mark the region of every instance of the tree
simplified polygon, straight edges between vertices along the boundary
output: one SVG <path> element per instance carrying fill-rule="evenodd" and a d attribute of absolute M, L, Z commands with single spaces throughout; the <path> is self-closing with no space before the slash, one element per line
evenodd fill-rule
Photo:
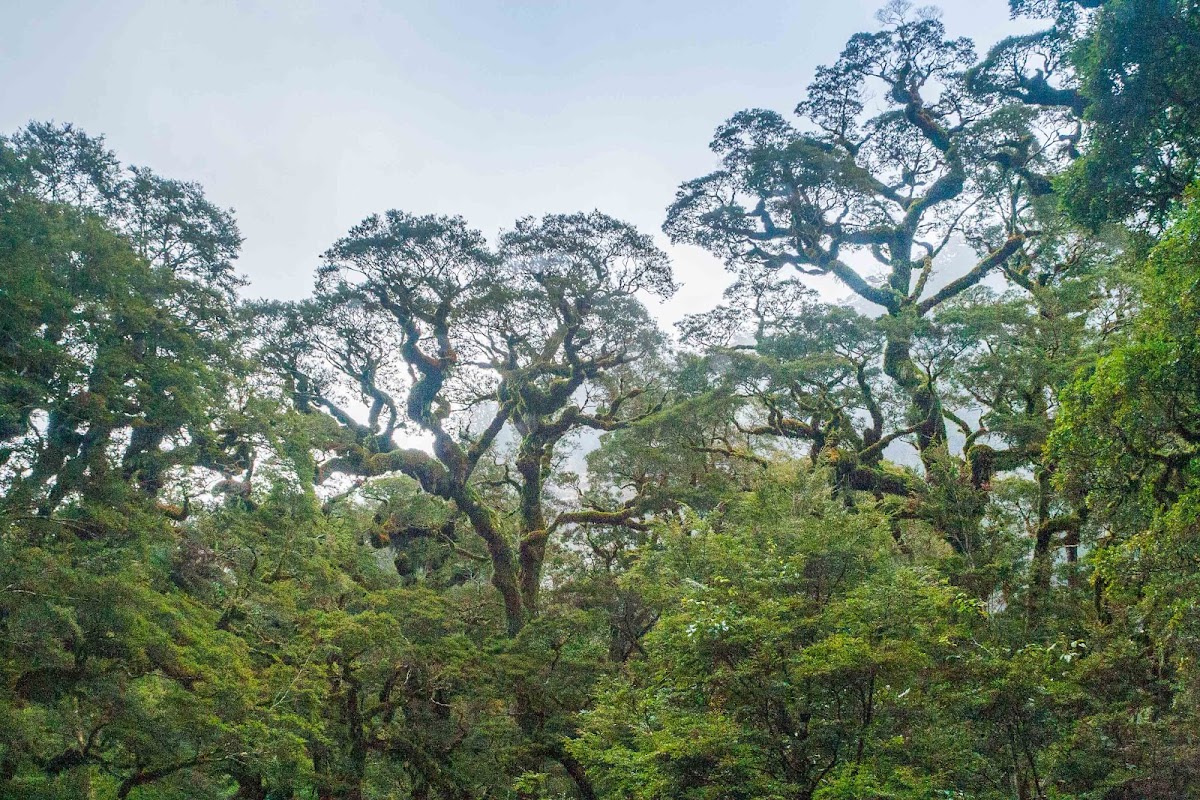
<path fill-rule="evenodd" d="M 340 422 L 349 439 L 339 456 L 320 465 L 320 478 L 338 473 L 367 477 L 396 471 L 411 476 L 430 494 L 451 502 L 486 546 L 512 635 L 536 612 L 548 538 L 560 527 L 581 522 L 629 524 L 642 512 L 635 498 L 614 509 L 589 508 L 554 512 L 548 483 L 553 477 L 558 443 L 583 430 L 607 431 L 619 428 L 651 408 L 634 364 L 651 358 L 662 342 L 634 293 L 644 291 L 664 297 L 673 290 L 668 260 L 648 239 L 625 224 L 598 213 L 523 219 L 502 236 L 498 253 L 460 218 L 418 217 L 394 211 L 365 220 L 327 252 L 315 305 L 285 309 L 277 318 L 292 333 L 305 325 L 291 319 L 318 319 L 317 344 L 334 373 L 353 381 L 357 397 L 369 406 L 366 425 L 356 422 L 298 354 L 309 346 L 275 347 L 272 355 L 287 375 L 298 408 L 322 409 Z M 395 437 L 403 422 L 431 439 L 431 451 L 396 446 Z M 515 552 L 503 516 L 510 507 L 515 515 Z M 512 437 L 513 453 L 499 457 L 503 435 Z"/>
<path fill-rule="evenodd" d="M 710 312 L 688 316 L 680 324 L 684 342 L 702 349 L 705 375 L 715 394 L 727 397 L 730 406 L 722 410 L 747 439 L 748 452 L 765 437 L 805 443 L 811 462 L 830 464 L 839 495 L 850 504 L 856 491 L 870 491 L 881 499 L 888 493 L 908 498 L 917 490 L 916 476 L 886 464 L 882 455 L 889 444 L 916 431 L 916 426 L 884 432 L 887 425 L 898 413 L 892 392 L 880 391 L 878 362 L 885 342 L 875 320 L 854 310 L 818 302 L 815 293 L 793 278 L 777 281 L 771 271 L 746 270 L 724 293 L 728 301 Z"/>
<path fill-rule="evenodd" d="M 795 362 L 810 386 L 784 376 L 762 396 L 768 430 L 814 443 L 815 453 L 837 449 L 846 484 L 876 494 L 895 494 L 916 502 L 922 516 L 935 522 L 936 508 L 921 502 L 922 486 L 882 464 L 883 447 L 898 439 L 913 436 L 928 480 L 943 494 L 959 483 L 969 491 L 969 465 L 950 459 L 946 420 L 958 418 L 946 404 L 945 372 L 956 346 L 939 337 L 936 316 L 951 301 L 992 276 L 1006 275 L 1015 260 L 1032 261 L 1040 224 L 1036 199 L 1050 190 L 1047 175 L 1059 158 L 1032 126 L 1035 114 L 1016 103 L 996 103 L 971 93 L 966 74 L 975 55 L 968 40 L 946 38 L 943 26 L 931 12 L 912 14 L 908 3 L 892 2 L 880 15 L 885 30 L 854 35 L 834 66 L 821 68 L 797 110 L 804 126 L 794 127 L 773 111 L 742 111 L 719 129 L 711 147 L 722 157 L 722 169 L 682 186 L 664 227 L 675 241 L 698 244 L 719 255 L 744 276 L 739 289 L 758 299 L 773 273 L 789 267 L 803 276 L 829 276 L 883 313 L 878 319 L 812 306 L 786 319 L 807 329 L 803 335 L 779 335 L 766 344 L 760 322 L 757 350 L 800 345 L 807 361 Z M 952 280 L 939 279 L 938 268 L 963 241 L 975 254 L 974 263 Z M 872 115 L 866 107 L 871 88 L 881 87 L 885 109 Z M 903 399 L 903 414 L 884 415 L 893 386 Z M 968 546 L 962 531 L 946 529 L 943 533 L 956 548 Z M 1015 467 L 1027 462 L 1027 455 L 1014 450 L 1003 456 Z M 976 525 L 984 503 L 973 501 L 975 519 L 963 522 L 968 529 Z M 795 356 L 769 357 L 773 365 Z"/>
<path fill-rule="evenodd" d="M 87 500 L 118 506 L 128 491 L 154 501 L 169 470 L 200 465 L 236 470 L 235 439 L 213 422 L 225 400 L 227 378 L 221 370 L 231 364 L 228 330 L 235 277 L 229 261 L 240 240 L 230 217 L 205 201 L 197 186 L 164 180 L 145 170 L 133 170 L 127 179 L 103 143 L 71 128 L 35 124 L 10 140 L 0 141 L 0 200 L 6 307 L 0 390 L 0 462 L 6 467 L 4 504 L 9 513 L 48 516 L 79 492 Z"/>
<path fill-rule="evenodd" d="M 646 236 L 599 212 L 519 220 L 494 249 L 460 218 L 418 217 L 394 211 L 367 219 L 327 251 L 313 301 L 260 306 L 263 362 L 278 376 L 293 408 L 317 421 L 311 481 L 350 489 L 346 499 L 359 499 L 384 475 L 406 475 L 441 512 L 438 523 L 393 524 L 388 506 L 378 506 L 378 543 L 399 544 L 395 567 L 406 578 L 437 567 L 437 560 L 409 561 L 409 545 L 420 540 L 447 549 L 453 561 L 486 564 L 502 604 L 506 643 L 499 645 L 514 666 L 503 670 L 503 698 L 517 723 L 516 770 L 535 776 L 546 759 L 559 763 L 584 798 L 593 796 L 589 781 L 562 741 L 574 733 L 573 716 L 601 664 L 591 654 L 601 640 L 585 633 L 592 617 L 542 603 L 547 559 L 555 537 L 576 526 L 645 528 L 641 519 L 656 501 L 647 494 L 585 491 L 566 465 L 562 445 L 574 438 L 620 430 L 660 407 L 651 372 L 664 343 L 636 294 L 668 295 L 673 289 L 668 261 Z M 471 532 L 484 552 L 461 534 Z"/>
<path fill-rule="evenodd" d="M 21 797 L 127 796 L 150 784 L 189 781 L 200 796 L 217 796 L 222 789 L 221 768 L 260 728 L 253 670 L 245 645 L 218 625 L 219 613 L 181 592 L 172 573 L 181 538 L 175 523 L 189 512 L 163 497 L 193 467 L 236 469 L 237 443 L 218 435 L 233 358 L 216 332 L 231 311 L 233 277 L 225 248 L 207 222 L 227 222 L 226 243 L 237 248 L 233 220 L 204 202 L 199 190 L 136 171 L 127 179 L 102 143 L 74 129 L 35 125 L 0 144 L 0 467 L 0 546 L 4 561 L 0 609 L 4 733 L 0 759 L 0 793 Z M 146 239 L 140 245 L 128 231 L 133 219 Z M 172 205 L 181 193 L 191 198 L 182 206 Z M 150 254 L 151 240 L 166 249 Z"/>
<path fill-rule="evenodd" d="M 1046 30 L 1000 41 L 972 72 L 972 88 L 1013 98 L 1059 118 L 1074 162 L 1058 180 L 1062 205 L 1076 221 L 1094 230 L 1115 222 L 1132 222 L 1140 227 L 1161 228 L 1187 186 L 1196 179 L 1200 153 L 1200 119 L 1195 111 L 1200 90 L 1193 66 L 1200 52 L 1200 16 L 1189 0 L 1063 0 L 1034 2 L 1009 0 L 1014 14 L 1053 20 Z"/>

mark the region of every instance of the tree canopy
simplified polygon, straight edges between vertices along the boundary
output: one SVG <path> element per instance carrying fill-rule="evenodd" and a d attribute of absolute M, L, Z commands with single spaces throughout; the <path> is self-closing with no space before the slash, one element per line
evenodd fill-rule
<path fill-rule="evenodd" d="M 1200 256 L 1195 3 L 1170 0 L 1013 0 L 1011 13 L 1042 20 L 1045 30 L 1001 41 L 984 53 L 946 28 L 936 11 L 894 0 L 809 82 L 791 116 L 764 108 L 736 112 L 713 136 L 714 171 L 682 184 L 664 219 L 668 239 L 718 256 L 731 277 L 721 302 L 661 330 L 652 305 L 677 289 L 671 259 L 651 235 L 598 210 L 525 217 L 491 236 L 460 218 L 392 209 L 369 216 L 327 247 L 306 300 L 248 299 L 235 265 L 242 240 L 234 217 L 194 184 L 121 164 L 105 142 L 71 126 L 36 122 L 0 141 L 0 701 L 0 799 L 463 800 L 470 798 L 1130 799 L 1200 797 L 1197 577 L 1200 458 Z"/>

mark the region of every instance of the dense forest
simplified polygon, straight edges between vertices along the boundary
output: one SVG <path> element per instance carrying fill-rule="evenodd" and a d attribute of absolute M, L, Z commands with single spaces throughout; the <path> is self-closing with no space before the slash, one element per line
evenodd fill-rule
<path fill-rule="evenodd" d="M 1040 21 L 1040 32 L 1006 39 L 982 54 L 929 11 L 895 0 L 798 94 L 795 113 L 744 109 L 717 128 L 712 172 L 681 185 L 662 228 L 671 241 L 718 255 L 732 276 L 724 301 L 663 331 L 646 304 L 673 294 L 680 276 L 651 236 L 598 211 L 525 218 L 489 237 L 461 218 L 382 210 L 329 245 L 306 301 L 248 300 L 235 264 L 242 238 L 234 218 L 194 184 L 121 164 L 103 139 L 67 124 L 36 123 L 0 140 L 0 797 L 272 800 L 509 799 L 1200 798 L 1200 4 L 1193 0 L 1012 0 L 1012 14 Z"/>

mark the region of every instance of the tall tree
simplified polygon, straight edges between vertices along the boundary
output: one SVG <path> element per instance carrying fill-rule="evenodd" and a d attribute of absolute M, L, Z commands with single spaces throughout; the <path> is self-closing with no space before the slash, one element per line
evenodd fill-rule
<path fill-rule="evenodd" d="M 817 428 L 803 415 L 782 417 L 782 408 L 768 414 L 768 426 L 820 444 L 831 424 L 854 434 L 846 439 L 857 489 L 911 496 L 914 485 L 879 467 L 884 445 L 897 438 L 912 435 L 928 478 L 945 488 L 962 480 L 966 465 L 947 467 L 948 444 L 944 368 L 952 354 L 940 346 L 929 351 L 931 320 L 946 304 L 1026 254 L 1039 234 L 1035 199 L 1049 190 L 1046 174 L 1058 156 L 1031 126 L 1035 114 L 1016 103 L 998 104 L 970 93 L 965 76 L 975 56 L 970 41 L 947 38 L 941 22 L 930 11 L 913 12 L 908 2 L 892 2 L 880 15 L 884 30 L 854 35 L 834 66 L 820 68 L 797 110 L 802 125 L 794 126 L 772 111 L 742 111 L 719 129 L 711 147 L 722 157 L 722 169 L 683 185 L 669 213 L 666 229 L 675 241 L 698 244 L 723 257 L 732 269 L 761 276 L 789 268 L 805 276 L 831 276 L 865 303 L 882 309 L 882 317 L 869 323 L 837 312 L 828 318 L 824 348 L 845 353 L 837 382 L 854 396 L 841 424 L 830 413 Z M 866 381 L 876 371 L 901 393 L 906 409 L 899 418 L 883 419 L 879 411 L 890 388 Z M 945 274 L 950 254 L 965 241 L 975 260 L 957 275 Z M 883 109 L 871 113 L 868 98 L 873 88 L 881 88 Z M 947 529 L 946 538 L 961 548 L 962 537 Z M 839 351 L 832 340 L 853 338 Z M 805 388 L 803 404 L 811 404 L 813 391 Z"/>
<path fill-rule="evenodd" d="M 608 508 L 565 508 L 551 490 L 563 441 L 582 432 L 616 430 L 655 407 L 637 365 L 652 360 L 663 341 L 635 294 L 642 292 L 664 297 L 674 291 L 668 261 L 649 239 L 627 225 L 597 212 L 522 220 L 502 236 L 496 252 L 460 218 L 421 217 L 394 211 L 365 220 L 328 251 L 314 302 L 276 310 L 271 357 L 286 376 L 298 408 L 323 411 L 338 421 L 344 438 L 337 456 L 320 464 L 318 479 L 338 474 L 366 477 L 397 471 L 413 478 L 430 494 L 450 502 L 486 547 L 495 586 L 503 599 L 508 629 L 514 635 L 537 610 L 548 539 L 557 529 L 578 522 L 632 524 L 643 510 L 635 497 Z M 367 406 L 365 422 L 356 421 L 351 410 L 340 405 L 334 376 L 347 381 L 354 398 Z M 430 450 L 398 446 L 403 429 L 428 438 Z"/>
<path fill-rule="evenodd" d="M 167 470 L 202 465 L 236 472 L 238 456 L 229 432 L 218 421 L 234 352 L 230 345 L 233 292 L 239 281 L 230 263 L 240 241 L 232 216 L 207 202 L 198 186 L 163 179 L 144 169 L 124 171 L 102 143 L 69 126 L 35 125 L 0 143 L 0 200 L 6 312 L 3 322 L 5 376 L 0 387 L 0 459 L 5 465 L 6 506 L 14 513 L 49 515 L 76 492 L 93 499 L 108 491 L 107 502 L 116 505 L 127 488 L 152 500 L 163 487 Z"/>

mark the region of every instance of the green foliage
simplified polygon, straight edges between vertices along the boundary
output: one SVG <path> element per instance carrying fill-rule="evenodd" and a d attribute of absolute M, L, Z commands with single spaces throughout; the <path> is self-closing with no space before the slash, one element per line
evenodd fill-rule
<path fill-rule="evenodd" d="M 647 235 L 598 212 L 521 219 L 493 245 L 461 219 L 392 212 L 368 218 L 329 248 L 314 297 L 296 304 L 238 299 L 236 222 L 196 185 L 121 166 L 102 141 L 68 126 L 37 124 L 0 141 L 0 799 L 386 800 L 696 798 L 1119 800 L 1200 797 L 1200 577 L 1200 189 L 1182 192 L 1195 170 L 1195 4 L 1136 0 L 1014 1 L 1014 12 L 1053 17 L 1052 29 L 1003 41 L 981 60 L 931 12 L 894 0 L 807 88 L 795 126 L 770 110 L 738 112 L 714 137 L 719 169 L 680 188 L 666 231 L 721 256 L 737 276 L 719 306 L 681 321 L 682 350 L 673 353 L 640 298 L 674 291 L 670 262 Z M 858 308 L 822 303 L 804 281 L 829 275 L 864 301 Z"/>
<path fill-rule="evenodd" d="M 1080 91 L 1091 101 L 1085 114 L 1090 127 L 1088 151 L 1062 176 L 1062 193 L 1067 209 L 1076 219 L 1093 226 L 1138 215 L 1161 225 L 1200 169 L 1200 80 L 1194 67 L 1200 56 L 1200 14 L 1191 0 L 1123 0 L 1105 3 L 1088 27 L 1086 35 L 1074 46 L 1073 59 L 1080 76 Z"/>
<path fill-rule="evenodd" d="M 1130 730 L 1122 785 L 1165 791 L 1195 778 L 1192 744 L 1182 732 L 1195 725 L 1192 698 L 1198 685 L 1194 654 L 1200 642 L 1195 622 L 1200 593 L 1193 566 L 1200 553 L 1196 450 L 1192 440 L 1198 410 L 1196 403 L 1200 375 L 1197 276 L 1200 272 L 1200 205 L 1190 198 L 1149 256 L 1143 277 L 1142 308 L 1111 351 L 1079 376 L 1066 395 L 1065 410 L 1054 440 L 1067 466 L 1060 479 L 1068 491 L 1080 496 L 1107 532 L 1096 553 L 1096 599 L 1099 612 L 1155 660 L 1151 669 L 1126 651 L 1127 669 L 1143 671 L 1144 689 L 1129 687 L 1117 701 L 1134 720 L 1148 714 L 1145 725 Z M 1166 766 L 1155 752 L 1161 746 L 1177 752 L 1182 768 Z M 1124 727 L 1130 717 L 1110 712 L 1106 724 Z"/>
<path fill-rule="evenodd" d="M 631 664 L 627 675 L 607 683 L 572 749 L 596 771 L 600 785 L 610 795 L 628 797 L 845 797 L 870 785 L 891 793 L 913 780 L 904 759 L 923 703 L 935 685 L 940 663 L 964 645 L 955 622 L 954 593 L 929 573 L 897 564 L 888 525 L 874 513 L 851 513 L 829 497 L 820 477 L 774 470 L 752 492 L 730 498 L 723 513 L 702 520 L 690 515 L 666 529 L 658 544 L 643 550 L 627 578 L 661 610 L 658 624 L 644 642 L 648 657 Z M 920 797 L 916 781 L 900 796 Z"/>
<path fill-rule="evenodd" d="M 234 461 L 213 425 L 222 414 L 229 377 L 220 370 L 232 362 L 227 340 L 211 329 L 225 321 L 228 264 L 213 264 L 197 238 L 190 235 L 170 264 L 146 260 L 134 241 L 114 227 L 119 212 L 107 210 L 110 174 L 92 174 L 111 159 L 96 142 L 72 131 L 33 126 L 24 134 L 0 145 L 7 170 L 0 173 L 0 291 L 7 309 L 0 323 L 0 485 L 4 512 L 51 514 L 76 497 L 84 501 L 78 512 L 92 515 L 93 535 L 102 535 L 107 525 L 98 507 L 121 508 L 127 501 L 156 499 L 172 468 Z M 62 196 L 64 183 L 74 180 L 98 194 L 97 209 L 41 198 Z M 156 198 L 148 189 L 130 202 L 129 213 Z M 172 213 L 170 226 L 189 225 L 194 218 Z M 45 165 L 48 149 L 56 152 L 55 171 Z M 60 164 L 64 148 L 77 163 Z M 162 242 L 172 242 L 173 232 L 162 231 Z"/>
<path fill-rule="evenodd" d="M 1080 125 L 1063 137 L 1073 162 L 1056 180 L 1061 205 L 1075 221 L 1095 231 L 1113 222 L 1129 222 L 1142 227 L 1162 228 L 1187 186 L 1196 179 L 1200 156 L 1200 116 L 1196 111 L 1200 88 L 1194 65 L 1200 53 L 1200 14 L 1191 0 L 1009 0 L 1014 14 L 1054 20 L 1047 30 L 1001 41 L 975 70 L 975 88 L 1013 97 L 1058 116 L 1066 109 Z"/>

